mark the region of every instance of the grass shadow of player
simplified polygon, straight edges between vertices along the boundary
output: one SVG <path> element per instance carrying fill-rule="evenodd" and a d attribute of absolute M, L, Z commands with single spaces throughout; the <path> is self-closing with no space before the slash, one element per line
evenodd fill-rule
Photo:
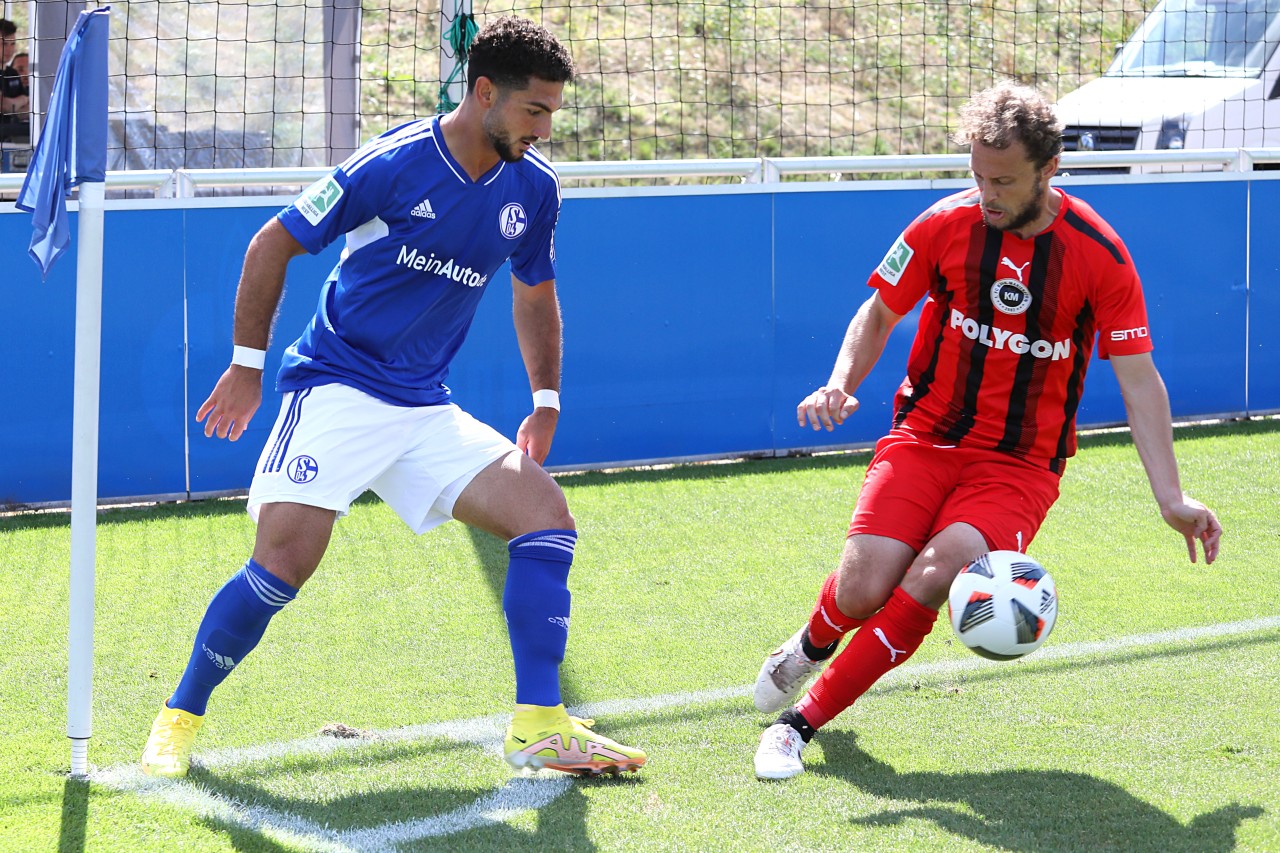
<path fill-rule="evenodd" d="M 837 776 L 872 795 L 885 799 L 920 802 L 920 806 L 891 809 L 853 819 L 854 824 L 865 826 L 894 826 L 909 820 L 928 820 L 950 833 L 999 849 L 1017 851 L 1122 850 L 1132 853 L 1224 853 L 1235 848 L 1235 836 L 1240 823 L 1266 813 L 1261 806 L 1234 803 L 1195 817 L 1187 825 L 1111 782 L 1083 773 L 1052 770 L 1007 770 L 961 773 L 929 772 L 901 773 L 858 747 L 856 733 L 830 730 L 818 734 L 826 761 L 813 767 L 815 773 Z"/>
<path fill-rule="evenodd" d="M 400 853 L 447 850 L 462 848 L 502 850 L 506 853 L 555 850 L 565 853 L 591 853 L 599 848 L 586 832 L 587 799 L 575 786 L 540 810 L 534 826 L 527 830 L 499 821 L 467 829 L 457 833 L 450 832 L 398 841 L 384 847 L 375 842 L 369 849 L 393 849 Z M 296 839 L 291 841 L 279 840 L 261 827 L 246 826 L 215 817 L 205 817 L 201 822 L 206 826 L 223 834 L 233 849 L 247 853 L 282 853 L 299 850 Z M 362 849 L 339 843 L 335 848 Z"/>
<path fill-rule="evenodd" d="M 501 850 L 507 853 L 554 850 L 569 853 L 589 853 L 598 849 L 586 831 L 587 799 L 577 787 L 571 787 L 565 794 L 541 808 L 534 826 L 527 830 L 499 821 L 464 829 L 456 833 L 448 830 L 424 837 L 404 839 L 385 845 L 373 840 L 369 849 L 393 849 L 400 853 L 456 849 L 460 847 Z M 282 853 L 298 850 L 297 840 L 280 840 L 261 826 L 248 826 L 217 817 L 205 817 L 200 821 L 206 826 L 223 834 L 233 849 L 247 853 Z M 354 848 L 340 842 L 334 848 L 365 849 L 363 844 Z"/>
<path fill-rule="evenodd" d="M 396 770 L 405 760 L 435 765 L 453 750 L 475 751 L 475 746 L 438 739 L 424 742 L 393 744 L 357 753 L 290 758 L 285 767 L 273 762 L 225 770 L 194 765 L 186 783 L 200 788 L 219 802 L 236 807 L 205 814 L 199 820 L 224 836 L 236 850 L 264 853 L 292 850 L 315 843 L 340 849 L 440 850 L 470 845 L 503 850 L 596 850 L 586 828 L 587 801 L 583 787 L 635 784 L 635 778 L 571 780 L 549 773 L 533 777 L 513 776 L 487 791 L 464 785 L 395 784 Z M 278 783 L 324 769 L 366 772 L 371 779 L 386 777 L 361 790 L 336 795 L 321 784 L 300 791 L 287 783 L 283 793 Z M 536 809 L 536 821 L 515 826 L 505 822 L 511 810 Z"/>

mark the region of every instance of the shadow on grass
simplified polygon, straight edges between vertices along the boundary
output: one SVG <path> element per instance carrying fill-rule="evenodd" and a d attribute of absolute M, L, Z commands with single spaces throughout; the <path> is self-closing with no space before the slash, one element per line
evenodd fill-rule
<path fill-rule="evenodd" d="M 813 773 L 837 777 L 878 798 L 922 804 L 890 809 L 851 820 L 854 825 L 873 827 L 895 826 L 911 820 L 928 820 L 947 832 L 996 849 L 1011 851 L 1124 850 L 1134 853 L 1224 853 L 1235 848 L 1235 835 L 1242 822 L 1265 814 L 1262 806 L 1232 804 L 1198 816 L 1187 825 L 1110 782 L 1080 772 L 1015 770 L 961 773 L 928 772 L 902 773 L 859 748 L 855 733 L 831 730 L 819 733 L 826 763 L 813 766 Z"/>
<path fill-rule="evenodd" d="M 64 783 L 58 849 L 60 853 L 82 853 L 85 848 L 88 801 L 89 797 L 89 783 L 87 779 L 68 778 Z"/>
<path fill-rule="evenodd" d="M 921 805 L 888 810 L 855 819 L 860 826 L 890 826 L 910 820 L 930 820 L 948 832 L 1000 849 L 1016 851 L 1117 850 L 1158 853 L 1215 853 L 1232 849 L 1241 822 L 1264 815 L 1262 806 L 1234 804 L 1197 817 L 1185 825 L 1112 783 L 1081 773 L 1027 770 L 961 773 L 900 773 L 858 748 L 855 734 L 831 729 L 818 734 L 827 761 L 811 771 L 840 778 L 880 798 Z M 499 789 L 476 792 L 486 786 L 390 784 L 402 777 L 404 763 L 420 763 L 425 769 L 458 759 L 461 763 L 494 761 L 486 749 L 441 737 L 422 741 L 355 744 L 350 752 L 294 755 L 227 767 L 194 767 L 187 781 L 225 802 L 249 807 L 242 821 L 213 817 L 200 818 L 212 830 L 223 832 L 238 851 L 290 850 L 274 840 L 270 825 L 290 818 L 337 833 L 377 832 L 380 827 L 458 814 Z M 624 778 L 574 781 L 565 792 L 539 807 L 534 820 L 473 826 L 461 834 L 444 834 L 457 825 L 442 821 L 437 835 L 395 842 L 396 851 L 469 848 L 588 851 L 596 849 L 584 825 L 588 808 L 585 786 L 644 785 L 644 774 Z M 1112 665 L 1276 642 L 1275 630 L 1261 634 L 1161 647 L 1120 649 L 1101 658 L 1050 660 L 1034 667 L 1000 666 L 964 674 L 967 681 L 1003 680 L 1055 670 Z M 359 775 L 366 782 L 336 781 L 329 786 L 341 796 L 280 794 L 276 789 L 297 778 L 321 779 L 326 772 Z M 692 711 L 686 703 L 629 712 L 624 716 L 646 724 L 687 725 Z M 741 699 L 716 699 L 717 713 L 737 717 L 750 711 L 745 687 Z M 888 684 L 883 690 L 912 690 L 913 683 Z M 936 683 L 949 677 L 932 675 L 920 680 Z"/>
<path fill-rule="evenodd" d="M 918 689 L 923 684 L 979 683 L 989 681 L 1006 681 L 1021 674 L 1035 676 L 1056 671 L 1081 670 L 1124 665 L 1152 659 L 1175 658 L 1277 643 L 1280 639 L 1280 628 L 1272 628 L 1244 634 L 1186 641 L 1170 640 L 1166 643 L 1132 647 L 1119 647 L 1113 651 L 1091 653 L 1087 656 L 1038 659 L 1031 655 L 1021 661 L 996 664 L 973 670 L 924 674 L 915 679 L 894 680 L 874 687 L 876 693 L 904 692 Z"/>
<path fill-rule="evenodd" d="M 332 754 L 321 757 L 275 759 L 269 768 L 258 772 L 251 765 L 225 769 L 194 766 L 187 781 L 224 802 L 238 805 L 240 820 L 219 816 L 203 816 L 200 821 L 214 831 L 223 832 L 237 851 L 276 851 L 296 849 L 297 839 L 287 846 L 278 841 L 283 831 L 355 849 L 435 850 L 456 848 L 460 843 L 505 851 L 525 849 L 595 851 L 584 824 L 588 805 L 581 786 L 638 784 L 638 778 L 569 781 L 566 788 L 538 795 L 531 781 L 521 776 L 483 791 L 484 785 L 416 787 L 412 784 L 386 785 L 378 781 L 400 777 L 403 762 L 439 763 L 446 752 L 457 750 L 480 752 L 479 747 L 443 740 L 376 747 L 377 754 Z M 281 794 L 271 789 L 275 781 L 320 773 L 327 769 L 342 775 L 357 768 L 368 781 L 363 790 L 335 797 Z M 487 812 L 536 807 L 535 828 L 513 827 Z M 507 794 L 501 805 L 486 799 Z"/>

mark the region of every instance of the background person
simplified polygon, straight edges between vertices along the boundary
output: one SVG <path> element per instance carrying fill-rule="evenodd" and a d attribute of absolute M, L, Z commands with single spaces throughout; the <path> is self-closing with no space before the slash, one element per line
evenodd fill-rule
<path fill-rule="evenodd" d="M 211 692 L 259 642 L 271 617 L 286 605 L 318 567 L 337 519 L 370 487 L 419 534 L 453 517 L 509 541 L 510 560 L 503 601 L 515 666 L 517 706 L 504 748 L 511 765 L 590 773 L 639 769 L 647 756 L 590 731 L 591 721 L 569 717 L 560 699 L 559 666 L 564 657 L 570 616 L 569 571 L 578 534 L 561 489 L 540 465 L 550 450 L 559 415 L 561 320 L 555 285 L 554 231 L 560 207 L 559 178 L 533 144 L 548 135 L 574 67 L 568 52 L 549 32 L 527 20 L 503 16 L 481 30 L 470 51 L 467 95 L 453 114 L 407 123 L 365 145 L 262 228 L 249 245 L 236 299 L 233 361 L 197 413 L 207 435 L 238 440 L 261 401 L 262 361 L 289 260 L 304 251 L 317 252 L 345 234 L 346 250 L 321 292 L 316 316 L 285 355 L 276 382 L 285 399 L 252 481 L 247 507 L 259 524 L 252 558 L 214 597 L 198 629 L 190 661 L 179 685 L 156 718 L 142 758 L 143 770 L 154 775 L 183 777 Z M 513 442 L 452 405 L 444 380 L 490 278 L 511 259 L 514 322 L 535 405 Z M 442 666 L 459 667 L 456 656 L 474 654 L 487 638 L 467 636 L 456 649 L 441 650 Z"/>
<path fill-rule="evenodd" d="M 26 114 L 29 110 L 29 87 L 28 54 L 24 52 L 17 52 L 17 26 L 9 19 L 0 19 L 0 117 L 8 117 L 11 121 L 16 114 Z"/>
<path fill-rule="evenodd" d="M 1055 500 L 1066 459 L 1075 453 L 1075 415 L 1095 337 L 1102 357 L 1110 359 L 1124 399 L 1133 438 L 1164 521 L 1184 536 L 1192 563 L 1200 540 L 1208 564 L 1218 555 L 1221 526 L 1211 510 L 1182 493 L 1173 447 L 1169 399 L 1154 362 L 1141 284 L 1128 251 L 1110 226 L 1084 202 L 1050 186 L 1061 152 L 1061 128 L 1049 103 L 1029 87 L 1003 83 L 978 94 L 962 109 L 957 142 L 970 147 L 975 187 L 937 202 L 906 229 L 869 281 L 875 291 L 851 320 L 829 381 L 798 404 L 798 423 L 831 430 L 859 408 L 854 394 L 881 354 L 891 330 L 922 298 L 925 302 L 904 380 L 896 396 L 893 429 L 876 444 L 838 568 L 826 579 L 808 623 L 766 659 L 756 682 L 754 702 L 761 711 L 782 710 L 834 653 L 845 633 L 857 632 L 803 699 L 765 731 L 754 760 L 758 777 L 779 780 L 804 772 L 800 754 L 816 730 L 846 709 L 889 670 L 908 660 L 931 630 L 954 578 L 975 557 L 992 550 L 1026 550 Z"/>

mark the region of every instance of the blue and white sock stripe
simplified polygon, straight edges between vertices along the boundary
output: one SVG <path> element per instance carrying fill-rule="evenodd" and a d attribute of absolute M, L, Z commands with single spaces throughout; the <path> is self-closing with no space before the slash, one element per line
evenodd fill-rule
<path fill-rule="evenodd" d="M 297 425 L 300 421 L 303 401 L 311 392 L 310 387 L 294 393 L 284 420 L 277 435 L 273 446 L 262 469 L 262 473 L 273 473 L 281 470 L 290 441 Z"/>
<path fill-rule="evenodd" d="M 269 607 L 277 610 L 282 608 L 296 597 L 296 590 L 270 574 L 251 558 L 242 569 L 241 573 L 248 586 L 261 602 Z"/>
<path fill-rule="evenodd" d="M 509 544 L 509 550 L 512 556 L 523 555 L 534 556 L 540 553 L 546 556 L 566 560 L 572 560 L 577 539 L 576 531 L 568 530 L 549 530 L 530 533 L 512 540 Z"/>
<path fill-rule="evenodd" d="M 251 589 L 263 603 L 274 608 L 282 608 L 293 598 L 279 592 L 250 571 L 245 570 L 244 575 L 247 582 Z"/>

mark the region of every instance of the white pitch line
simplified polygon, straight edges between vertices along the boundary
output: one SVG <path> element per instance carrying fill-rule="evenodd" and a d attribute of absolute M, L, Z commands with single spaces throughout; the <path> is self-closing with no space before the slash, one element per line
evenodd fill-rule
<path fill-rule="evenodd" d="M 489 824 L 508 821 L 527 811 L 543 808 L 571 788 L 573 779 L 551 772 L 514 778 L 497 790 L 468 805 L 442 815 L 359 829 L 335 830 L 257 803 L 243 803 L 217 794 L 187 780 L 174 781 L 149 778 L 133 763 L 92 772 L 89 779 L 112 788 L 160 800 L 203 816 L 234 824 L 316 851 L 391 851 L 400 843 L 462 832 Z M 369 737 L 350 739 L 315 737 L 266 745 L 216 750 L 199 754 L 197 764 L 207 768 L 227 768 L 281 757 L 324 754 L 382 744 L 439 738 L 479 745 L 499 755 L 508 715 L 491 715 L 465 720 L 415 725 L 370 733 Z M 1048 646 L 1027 659 L 1031 663 L 1107 655 L 1124 650 L 1224 638 L 1280 628 L 1280 616 L 1122 637 L 1111 640 Z M 750 695 L 751 685 L 624 700 L 601 701 L 572 709 L 575 714 L 586 717 L 633 714 L 670 708 L 696 706 Z M 1010 662 L 991 661 L 975 657 L 905 666 L 889 673 L 871 692 L 908 680 L 1012 666 Z"/>
<path fill-rule="evenodd" d="M 559 775 L 549 778 L 516 778 L 506 783 L 501 789 L 466 806 L 444 815 L 349 831 L 340 834 L 342 844 L 355 851 L 371 851 L 394 850 L 396 844 L 462 832 L 488 824 L 503 822 L 516 817 L 526 811 L 540 809 L 568 791 L 573 783 L 570 777 Z"/>

